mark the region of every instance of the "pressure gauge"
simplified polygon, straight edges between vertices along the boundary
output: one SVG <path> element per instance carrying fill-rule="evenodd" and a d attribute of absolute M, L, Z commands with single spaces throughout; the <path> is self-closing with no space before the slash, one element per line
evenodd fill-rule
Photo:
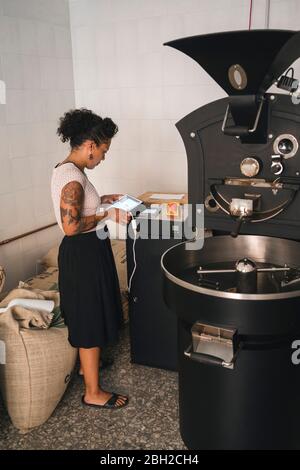
<path fill-rule="evenodd" d="M 245 176 L 250 177 L 254 177 L 258 174 L 260 170 L 260 166 L 259 161 L 255 158 L 251 157 L 247 157 L 241 162 L 240 167 L 241 173 Z"/>

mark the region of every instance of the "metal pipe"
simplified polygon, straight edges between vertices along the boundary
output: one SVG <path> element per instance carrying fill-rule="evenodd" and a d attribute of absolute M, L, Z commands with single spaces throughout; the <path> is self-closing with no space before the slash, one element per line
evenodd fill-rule
<path fill-rule="evenodd" d="M 265 22 L 265 29 L 269 29 L 270 15 L 270 0 L 266 0 L 266 5 Z"/>
<path fill-rule="evenodd" d="M 54 226 L 58 224 L 57 223 L 54 223 L 47 225 L 33 230 L 22 234 L 2 241 L 0 241 L 0 246 L 13 242 L 17 240 L 25 237 L 38 232 Z"/>

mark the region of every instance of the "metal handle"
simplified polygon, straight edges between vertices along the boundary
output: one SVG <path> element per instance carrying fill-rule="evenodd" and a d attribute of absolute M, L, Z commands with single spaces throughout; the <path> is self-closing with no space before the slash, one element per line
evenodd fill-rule
<path fill-rule="evenodd" d="M 229 105 L 227 106 L 222 126 L 222 130 L 226 135 L 235 136 L 245 136 L 256 131 L 258 123 L 262 109 L 263 104 L 263 100 L 262 99 L 259 105 L 256 117 L 252 128 L 248 128 L 245 126 L 234 126 L 226 127 L 228 116 L 230 106 Z"/>
<path fill-rule="evenodd" d="M 192 346 L 191 344 L 183 354 L 191 360 L 201 363 L 209 365 L 213 365 L 221 367 L 233 369 L 234 363 L 236 358 L 236 354 L 233 358 L 231 362 L 227 362 L 222 359 L 215 356 L 208 355 L 208 354 L 192 352 Z"/>

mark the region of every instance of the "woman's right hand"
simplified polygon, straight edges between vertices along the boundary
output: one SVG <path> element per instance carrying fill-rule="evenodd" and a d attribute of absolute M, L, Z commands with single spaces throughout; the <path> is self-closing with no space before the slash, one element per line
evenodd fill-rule
<path fill-rule="evenodd" d="M 109 208 L 111 209 L 108 209 L 108 217 L 112 220 L 122 225 L 126 225 L 130 222 L 131 218 L 131 214 L 120 209 L 113 208 Z"/>

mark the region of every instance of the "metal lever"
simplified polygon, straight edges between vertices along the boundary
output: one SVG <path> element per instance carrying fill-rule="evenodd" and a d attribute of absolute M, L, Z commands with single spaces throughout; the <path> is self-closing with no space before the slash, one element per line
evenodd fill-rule
<path fill-rule="evenodd" d="M 236 238 L 238 235 L 240 231 L 242 225 L 246 218 L 246 216 L 242 215 L 237 220 L 237 224 L 234 230 L 229 234 L 234 238 Z"/>
<path fill-rule="evenodd" d="M 235 239 L 238 235 L 240 231 L 243 222 L 253 214 L 253 199 L 241 199 L 233 198 L 230 204 L 230 213 L 233 217 L 237 217 L 237 224 L 234 231 L 232 231 L 230 235 Z"/>
<path fill-rule="evenodd" d="M 250 133 L 252 133 L 256 131 L 258 124 L 258 123 L 262 109 L 263 104 L 263 100 L 261 100 L 258 109 L 256 117 L 254 123 L 253 127 L 249 129 L 249 128 L 242 126 L 236 126 L 226 127 L 229 111 L 230 106 L 228 104 L 227 106 L 222 126 L 222 130 L 226 135 L 235 136 L 244 136 Z"/>

